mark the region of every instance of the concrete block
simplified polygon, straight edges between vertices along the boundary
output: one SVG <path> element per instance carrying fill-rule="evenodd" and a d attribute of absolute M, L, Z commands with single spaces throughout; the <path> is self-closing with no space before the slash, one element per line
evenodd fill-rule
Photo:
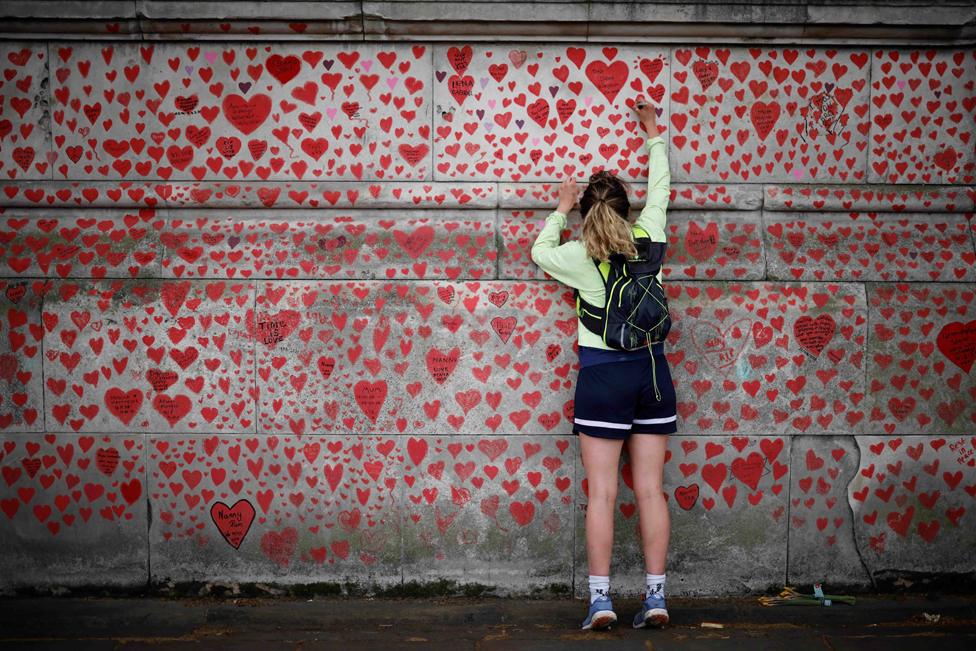
<path fill-rule="evenodd" d="M 504 3 L 493 0 L 457 2 L 447 2 L 415 0 L 409 2 L 369 1 L 362 2 L 362 25 L 367 41 L 395 39 L 406 40 L 465 42 L 487 41 L 494 44 L 501 40 L 553 42 L 557 41 L 584 40 L 589 26 L 587 20 L 587 3 L 576 0 L 551 0 L 528 3 Z"/>
<path fill-rule="evenodd" d="M 971 575 L 976 569 L 976 562 L 971 552 L 976 541 L 976 528 L 974 524 L 973 499 L 976 494 L 976 439 L 968 434 L 936 438 L 929 436 L 857 436 L 861 454 L 860 467 L 849 488 L 856 537 L 864 562 L 878 581 L 909 577 L 912 584 L 924 584 L 935 575 Z"/>
<path fill-rule="evenodd" d="M 399 502 L 402 450 L 396 437 L 381 436 L 300 438 L 291 436 L 219 436 L 151 434 L 148 479 L 153 515 L 150 537 L 152 583 L 158 586 L 188 582 L 272 582 L 281 584 L 384 585 L 400 582 Z"/>
<path fill-rule="evenodd" d="M 849 281 L 865 280 L 932 281 L 976 281 L 976 263 L 969 223 L 963 214 L 888 213 L 860 212 L 833 213 L 764 211 L 763 217 L 769 275 L 773 279 Z"/>
<path fill-rule="evenodd" d="M 274 38 L 284 40 L 310 40 L 326 36 L 334 40 L 350 40 L 361 41 L 363 37 L 363 20 L 360 3 L 340 0 L 283 2 L 254 1 L 228 2 L 149 0 L 136 0 L 140 17 L 139 27 L 145 38 L 179 38 L 184 40 L 203 39 L 222 39 L 240 41 Z"/>
<path fill-rule="evenodd" d="M 58 178 L 195 180 L 272 179 L 424 180 L 430 178 L 430 54 L 426 47 L 363 45 L 302 47 L 284 44 L 265 47 L 161 44 L 79 44 L 60 48 L 55 65 L 55 142 L 57 146 L 56 174 Z M 125 90 L 101 87 L 126 80 Z"/>
<path fill-rule="evenodd" d="M 134 3 L 130 0 L 63 0 L 39 2 L 35 0 L 4 0 L 0 9 L 0 16 L 6 19 L 40 19 L 45 21 L 55 19 L 97 19 L 101 20 L 118 19 L 132 19 L 136 17 Z"/>
<path fill-rule="evenodd" d="M 972 23 L 976 15 L 976 8 L 972 4 L 955 0 L 936 3 L 906 2 L 896 2 L 874 3 L 866 0 L 840 3 L 832 0 L 811 0 L 806 7 L 808 23 L 834 25 L 839 23 L 893 26 L 902 25 L 917 29 L 922 26 L 937 26 L 956 27 Z"/>
<path fill-rule="evenodd" d="M 167 205 L 174 207 L 243 207 L 263 209 L 278 208 L 391 208 L 396 209 L 437 208 L 494 209 L 497 204 L 496 183 L 458 183 L 374 182 L 370 183 L 344 182 L 233 183 L 203 182 L 169 184 L 166 196 Z"/>
<path fill-rule="evenodd" d="M 670 134 L 672 181 L 775 182 L 865 182 L 867 160 L 869 51 L 861 49 L 841 49 L 714 47 L 705 46 L 693 49 L 677 48 L 672 51 Z"/>
<path fill-rule="evenodd" d="M 665 573 L 667 577 L 666 594 L 677 596 L 738 594 L 781 589 L 786 558 L 789 482 L 790 437 L 670 435 L 664 465 L 663 488 L 668 504 L 671 526 Z M 645 566 L 639 527 L 639 514 L 633 491 L 634 468 L 625 444 L 620 461 L 622 480 L 619 484 L 614 526 L 614 546 L 611 570 L 611 591 L 618 595 L 622 603 L 634 602 L 643 595 Z M 577 466 L 576 596 L 588 596 L 588 569 L 585 544 L 585 512 L 587 505 L 586 471 L 580 459 Z"/>
<path fill-rule="evenodd" d="M 669 56 L 667 50 L 630 47 L 579 47 L 529 46 L 525 48 L 479 44 L 460 46 L 435 46 L 433 53 L 434 79 L 434 174 L 436 179 L 529 181 L 560 180 L 565 176 L 585 178 L 599 169 L 615 169 L 628 178 L 646 177 L 647 166 L 646 137 L 628 103 L 642 92 L 660 107 L 659 125 L 668 127 Z"/>
<path fill-rule="evenodd" d="M 862 431 L 865 419 L 864 345 L 867 332 L 867 309 L 862 286 L 851 283 L 711 283 L 674 281 L 666 284 L 673 326 L 668 338 L 668 357 L 677 393 L 678 431 L 715 435 L 743 432 L 770 434 L 845 434 Z"/>
<path fill-rule="evenodd" d="M 162 211 L 146 208 L 127 211 L 120 210 L 18 209 L 0 210 L 5 218 L 0 224 L 0 275 L 66 278 L 114 278 L 159 277 L 161 253 L 158 235 L 166 222 Z"/>
<path fill-rule="evenodd" d="M 854 437 L 828 437 L 796 436 L 791 439 L 789 530 L 789 562 L 787 584 L 798 586 L 820 582 L 834 593 L 841 586 L 851 586 L 863 589 L 872 585 L 866 569 L 861 563 L 854 536 L 854 518 L 848 500 L 848 487 L 859 468 L 860 450 Z"/>
<path fill-rule="evenodd" d="M 664 22 L 681 24 L 700 23 L 711 26 L 716 23 L 733 23 L 746 28 L 752 24 L 792 24 L 801 25 L 806 22 L 806 3 L 796 1 L 730 3 L 720 2 L 650 2 L 641 0 L 622 2 L 610 0 L 596 0 L 589 3 L 591 27 L 590 35 L 612 36 L 611 28 L 615 26 L 648 28 L 648 23 Z"/>
<path fill-rule="evenodd" d="M 379 431 L 413 435 L 430 433 L 516 435 L 569 433 L 575 363 L 576 318 L 569 305 L 571 294 L 553 283 L 471 282 L 356 282 L 298 281 L 261 284 L 256 309 L 258 399 L 260 407 L 260 431 L 301 434 L 306 433 Z"/>
<path fill-rule="evenodd" d="M 872 58 L 871 87 L 869 178 L 870 182 L 929 184 L 951 183 L 972 184 L 976 178 L 976 151 L 972 145 L 976 133 L 976 105 L 972 102 L 976 81 L 976 49 L 932 49 L 876 49 Z"/>
<path fill-rule="evenodd" d="M 34 42 L 8 41 L 0 44 L 0 108 L 0 176 L 5 181 L 17 179 L 50 179 L 52 174 L 50 154 L 51 146 L 47 63 L 47 45 Z"/>
<path fill-rule="evenodd" d="M 492 594 L 527 594 L 538 591 L 568 592 L 572 582 L 574 524 L 573 489 L 576 450 L 575 437 L 530 436 L 524 437 L 485 436 L 405 437 L 404 464 L 403 536 L 404 542 L 403 576 L 405 582 L 453 581 L 472 590 L 482 587 Z"/>
<path fill-rule="evenodd" d="M 171 281 L 147 280 L 51 281 L 43 303 L 44 342 L 45 412 L 48 431 L 90 432 L 95 431 L 189 431 L 233 433 L 253 431 L 255 417 L 253 331 L 245 324 L 255 297 L 253 285 L 243 281 Z"/>
<path fill-rule="evenodd" d="M 976 288 L 972 284 L 940 283 L 870 283 L 867 287 L 870 329 L 867 340 L 867 363 L 868 391 L 865 409 L 868 416 L 865 432 L 872 434 L 926 434 L 931 435 L 970 434 L 976 421 L 976 385 L 972 372 L 976 357 Z"/>
<path fill-rule="evenodd" d="M 974 206 L 974 194 L 971 188 L 948 186 L 914 187 L 891 185 L 767 185 L 763 185 L 762 207 L 769 211 L 868 211 L 901 213 L 906 211 L 917 212 L 955 212 L 972 211 Z"/>
<path fill-rule="evenodd" d="M 231 3 L 217 1 L 153 0 L 135 0 L 138 14 L 149 21 L 160 19 L 171 20 L 249 20 L 253 21 L 289 19 L 315 21 L 339 21 L 353 17 L 361 21 L 359 2 L 337 0 L 328 1 L 314 0 L 291 1 L 243 0 Z"/>
<path fill-rule="evenodd" d="M 0 593 L 61 591 L 65 588 L 109 587 L 124 588 L 145 584 L 148 575 L 147 516 L 147 488 L 145 484 L 145 440 L 141 435 L 83 435 L 42 433 L 22 434 L 2 433 L 0 439 L 0 521 L 0 545 L 5 550 L 0 559 Z"/>
<path fill-rule="evenodd" d="M 668 209 L 725 210 L 752 210 L 761 208 L 763 204 L 762 187 L 748 184 L 672 184 Z M 558 204 L 559 183 L 498 183 L 499 194 L 498 206 L 504 208 L 521 208 L 554 209 Z M 630 183 L 630 200 L 632 209 L 638 210 L 646 204 L 647 183 Z M 582 192 L 585 188 L 585 180 L 579 186 Z"/>
<path fill-rule="evenodd" d="M 168 184 L 146 182 L 140 183 L 48 181 L 10 182 L 3 185 L 0 194 L 0 206 L 14 208 L 132 208 L 146 207 L 151 208 L 162 207 L 168 191 Z"/>
<path fill-rule="evenodd" d="M 195 209 L 174 211 L 160 237 L 165 247 L 166 258 L 163 264 L 165 275 L 181 278 L 209 277 L 281 279 L 316 278 L 359 278 L 393 280 L 434 278 L 465 279 L 489 279 L 496 276 L 495 211 L 400 211 L 392 219 L 387 211 L 341 210 L 276 210 L 270 218 L 266 211 L 224 211 Z"/>
<path fill-rule="evenodd" d="M 672 211 L 668 212 L 668 246 L 664 272 L 666 279 L 681 279 L 751 280 L 763 278 L 765 271 L 759 213 L 742 211 Z M 520 210 L 507 210 L 500 215 L 499 228 L 503 248 L 499 268 L 500 278 L 544 279 L 547 275 L 531 261 L 531 247 L 550 211 Z M 578 211 L 573 211 L 569 217 L 567 239 L 578 239 L 581 234 L 581 224 Z"/>
<path fill-rule="evenodd" d="M 24 280 L 0 279 L 0 312 L 6 316 L 0 346 L 0 431 L 15 432 L 42 432 L 44 428 L 43 411 L 42 339 L 43 335 L 41 309 L 44 291 L 44 283 Z"/>
<path fill-rule="evenodd" d="M 139 25 L 136 19 L 134 3 L 130 0 L 5 0 L 0 7 L 0 35 L 16 37 L 43 38 L 60 41 L 69 38 L 89 38 L 93 35 L 103 39 L 113 39 L 124 38 L 139 32 Z"/>

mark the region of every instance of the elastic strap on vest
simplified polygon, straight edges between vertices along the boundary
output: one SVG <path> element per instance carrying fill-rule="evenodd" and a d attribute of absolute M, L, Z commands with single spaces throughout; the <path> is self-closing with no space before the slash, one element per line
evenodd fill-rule
<path fill-rule="evenodd" d="M 651 356 L 652 368 L 652 380 L 654 388 L 656 400 L 659 402 L 663 400 L 657 384 L 656 377 L 656 366 L 654 353 L 649 333 L 646 336 L 648 348 Z"/>

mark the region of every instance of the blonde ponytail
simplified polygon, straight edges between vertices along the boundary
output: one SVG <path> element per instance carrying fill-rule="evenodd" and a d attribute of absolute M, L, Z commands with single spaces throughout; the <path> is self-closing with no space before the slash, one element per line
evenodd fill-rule
<path fill-rule="evenodd" d="M 581 240 L 589 256 L 605 262 L 612 253 L 622 253 L 629 259 L 637 256 L 637 251 L 632 238 L 630 221 L 626 221 L 605 202 L 598 199 L 592 206 L 583 222 Z"/>

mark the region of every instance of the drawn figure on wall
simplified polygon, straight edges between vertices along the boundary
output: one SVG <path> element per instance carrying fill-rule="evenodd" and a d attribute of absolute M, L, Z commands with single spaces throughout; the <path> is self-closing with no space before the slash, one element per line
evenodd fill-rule
<path fill-rule="evenodd" d="M 589 611 L 581 627 L 585 630 L 608 629 L 616 620 L 610 593 L 610 567 L 619 460 L 622 448 L 627 444 L 640 517 L 640 530 L 645 560 L 646 588 L 642 605 L 633 620 L 633 628 L 658 627 L 669 621 L 664 595 L 666 553 L 670 534 L 670 520 L 662 483 L 668 434 L 676 432 L 676 396 L 663 345 L 671 324 L 660 271 L 666 247 L 666 210 L 670 196 L 670 173 L 666 145 L 657 126 L 655 107 L 638 94 L 633 108 L 648 136 L 649 168 L 646 205 L 636 220 L 632 219 L 626 183 L 605 170 L 592 175 L 578 203 L 583 220 L 581 239 L 560 244 L 560 234 L 579 193 L 573 178 L 562 181 L 557 209 L 549 215 L 531 250 L 532 260 L 550 276 L 576 290 L 580 369 L 575 392 L 573 432 L 578 435 L 586 477 L 588 501 L 585 522 L 590 594 Z M 621 287 L 637 288 L 633 295 Z"/>

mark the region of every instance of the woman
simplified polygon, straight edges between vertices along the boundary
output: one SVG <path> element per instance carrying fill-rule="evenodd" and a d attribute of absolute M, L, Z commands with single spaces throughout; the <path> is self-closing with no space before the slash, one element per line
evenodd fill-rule
<path fill-rule="evenodd" d="M 633 627 L 660 626 L 668 622 L 664 593 L 666 556 L 670 532 L 670 519 L 661 481 L 668 434 L 676 431 L 675 393 L 668 364 L 664 355 L 663 342 L 634 351 L 613 350 L 580 322 L 578 328 L 579 373 L 576 385 L 573 432 L 578 435 L 589 490 L 585 521 L 590 593 L 590 608 L 582 629 L 606 629 L 617 619 L 611 603 L 609 581 L 619 457 L 624 443 L 628 446 L 639 516 L 646 575 L 646 589 L 641 610 L 634 616 Z M 580 298 L 599 308 L 605 305 L 604 279 L 593 260 L 606 261 L 614 251 L 636 257 L 627 185 L 605 171 L 593 175 L 579 200 L 583 222 L 581 239 L 560 245 L 560 235 L 579 192 L 573 179 L 564 180 L 560 188 L 558 209 L 549 215 L 531 250 L 532 260 L 553 278 L 579 291 Z M 670 195 L 670 177 L 666 146 L 659 134 L 654 107 L 637 95 L 634 110 L 648 134 L 649 166 L 647 203 L 636 220 L 636 228 L 645 230 L 653 242 L 665 242 L 666 210 Z"/>

